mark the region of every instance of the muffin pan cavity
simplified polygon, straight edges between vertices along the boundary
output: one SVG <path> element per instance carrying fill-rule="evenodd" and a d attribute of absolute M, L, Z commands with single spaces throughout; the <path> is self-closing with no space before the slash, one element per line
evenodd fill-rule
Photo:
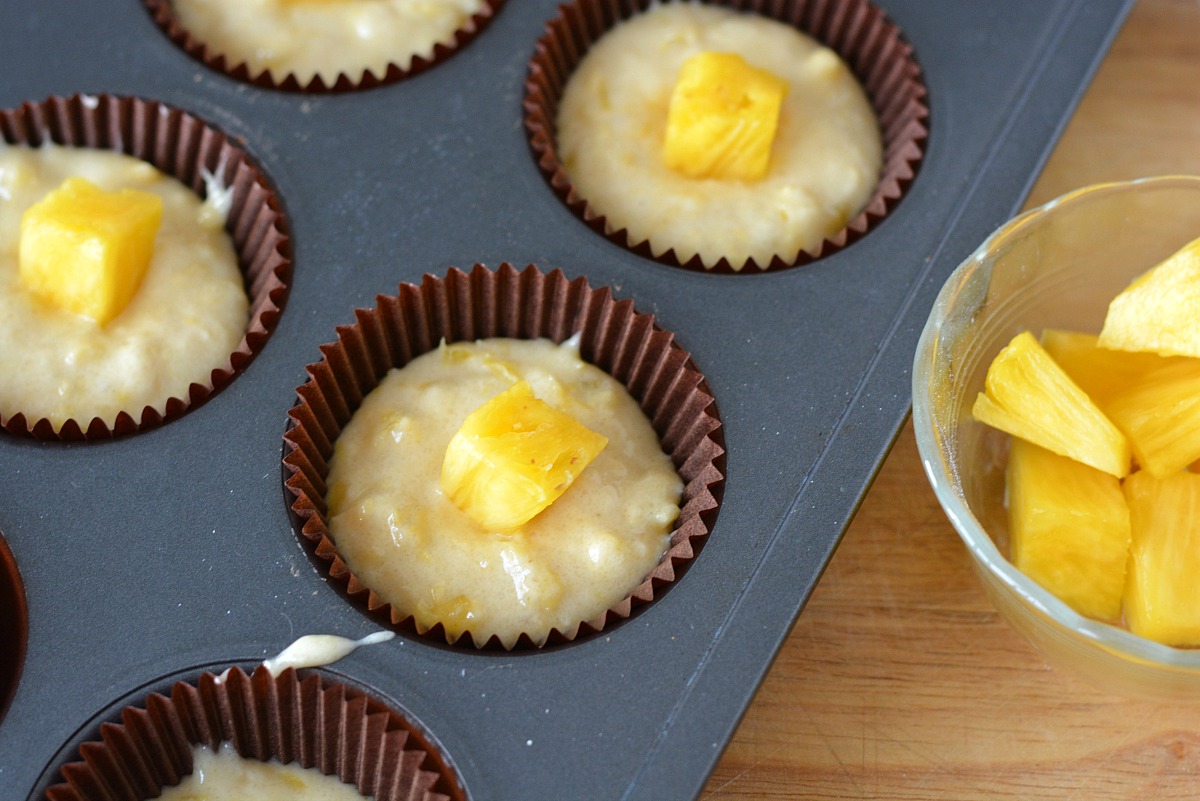
<path fill-rule="evenodd" d="M 843 53 L 890 37 L 889 67 L 858 68 L 870 92 L 922 86 L 879 112 L 898 142 L 887 155 L 901 162 L 882 212 L 798 270 L 777 264 L 725 276 L 660 263 L 583 225 L 531 154 L 530 101 L 566 76 L 593 36 L 645 4 L 639 0 L 592 0 L 560 11 L 558 0 L 499 3 L 469 42 L 418 75 L 357 92 L 349 85 L 294 91 L 208 65 L 161 33 L 145 3 L 82 4 L 59 0 L 9 0 L 0 34 L 0 145 L 49 141 L 118 150 L 158 165 L 203 193 L 203 171 L 220 172 L 255 211 L 233 221 L 256 319 L 227 368 L 159 415 L 134 410 L 111 431 L 80 420 L 56 436 L 37 420 L 0 420 L 0 529 L 18 558 L 28 607 L 28 641 L 19 685 L 0 728 L 0 799 L 38 801 L 100 742 L 132 706 L 154 720 L 177 679 L 194 685 L 200 671 L 253 666 L 307 633 L 357 639 L 384 627 L 396 636 L 297 679 L 334 677 L 418 721 L 455 769 L 460 795 L 476 801 L 518 798 L 696 799 L 818 579 L 910 409 L 912 356 L 922 323 L 947 275 L 1018 206 L 1129 6 L 1129 0 L 1067 0 L 998 4 L 929 0 L 736 0 L 736 7 L 818 27 Z M 581 355 L 625 383 L 642 404 L 690 489 L 670 555 L 630 598 L 541 647 L 456 643 L 396 620 L 341 568 L 322 531 L 325 461 L 348 414 L 385 370 L 439 344 L 494 333 L 561 340 L 580 330 L 590 343 Z M 566 31 L 559 46 L 539 45 L 552 24 Z M 920 61 L 916 79 L 897 64 Z"/>
<path fill-rule="evenodd" d="M 28 642 L 29 618 L 24 586 L 15 558 L 4 537 L 0 533 L 0 726 L 17 689 L 21 678 Z"/>
<path fill-rule="evenodd" d="M 101 797 L 110 801 L 143 801 L 176 784 L 193 772 L 192 748 L 200 746 L 216 750 L 228 744 L 244 759 L 289 764 L 312 769 L 354 786 L 364 797 L 384 801 L 464 801 L 466 796 L 453 766 L 416 723 L 368 694 L 312 671 L 302 677 L 290 669 L 275 677 L 262 665 L 249 675 L 236 666 L 221 674 L 203 673 L 193 681 L 176 681 L 166 693 L 151 693 L 142 703 L 121 708 L 120 722 L 102 725 L 98 737 L 80 744 L 76 760 L 62 767 L 62 781 L 47 790 L 47 801 L 87 801 Z"/>
<path fill-rule="evenodd" d="M 647 415 L 684 483 L 680 514 L 658 566 L 619 604 L 567 630 L 552 630 L 548 644 L 558 644 L 608 629 L 663 594 L 697 555 L 716 519 L 724 477 L 723 437 L 714 399 L 688 354 L 649 315 L 637 313 L 629 301 L 616 301 L 608 288 L 592 288 L 584 277 L 569 281 L 560 270 L 545 273 L 531 265 L 520 271 L 508 263 L 495 270 L 477 264 L 469 273 L 452 269 L 445 279 L 427 274 L 420 285 L 404 284 L 397 295 L 377 298 L 376 308 L 356 311 L 356 324 L 338 327 L 338 341 L 322 347 L 323 360 L 306 368 L 311 379 L 296 391 L 301 400 L 290 412 L 284 459 L 287 489 L 295 499 L 289 507 L 299 533 L 315 547 L 315 554 L 348 597 L 405 633 L 418 633 L 413 617 L 384 602 L 346 566 L 330 533 L 325 496 L 328 465 L 338 435 L 361 402 L 387 372 L 445 343 L 499 337 L 561 341 L 579 333 L 581 356 L 622 382 Z M 502 648 L 496 636 L 481 642 L 468 633 L 456 640 L 440 623 L 422 635 L 471 647 Z M 539 645 L 524 633 L 515 647 L 524 650 Z"/>
<path fill-rule="evenodd" d="M 275 74 L 269 69 L 254 69 L 244 60 L 223 52 L 220 47 L 199 38 L 182 24 L 170 0 L 144 0 L 146 7 L 155 23 L 169 39 L 190 56 L 215 71 L 225 74 L 234 79 L 266 89 L 317 94 L 347 92 L 369 89 L 397 82 L 421 73 L 446 60 L 477 37 L 499 11 L 505 0 L 484 0 L 479 11 L 473 14 L 446 41 L 436 43 L 428 56 L 419 54 L 401 64 L 392 61 L 378 74 L 368 68 L 354 75 L 340 70 L 332 80 L 319 73 L 310 77 L 298 77 L 295 73 Z"/>
<path fill-rule="evenodd" d="M 928 135 L 927 90 L 911 43 L 884 11 L 866 0 L 776 0 L 766 3 L 747 0 L 717 0 L 716 5 L 786 23 L 835 51 L 851 68 L 870 99 L 883 137 L 883 164 L 877 184 L 865 206 L 838 231 L 815 248 L 785 259 L 777 255 L 766 263 L 725 258 L 707 268 L 698 255 L 682 261 L 673 249 L 653 249 L 649 240 L 634 241 L 625 229 L 617 229 L 576 189 L 559 156 L 556 141 L 556 120 L 564 87 L 592 44 L 615 26 L 654 5 L 647 0 L 630 3 L 619 0 L 577 0 L 561 7 L 536 45 L 525 86 L 524 121 L 533 155 L 549 185 L 578 218 L 605 237 L 641 256 L 672 266 L 714 273 L 755 273 L 807 264 L 837 252 L 872 230 L 900 201 L 919 169 Z M 622 98 L 612 100 L 619 107 Z"/>
<path fill-rule="evenodd" d="M 20 410 L 0 410 L 0 423 L 9 433 L 63 441 L 100 440 L 129 435 L 167 423 L 200 405 L 233 381 L 264 347 L 285 305 L 291 274 L 291 245 L 281 203 L 263 174 L 236 142 L 194 115 L 159 102 L 133 97 L 77 94 L 69 97 L 53 97 L 0 111 L 0 134 L 7 143 L 33 147 L 48 144 L 121 152 L 147 162 L 191 188 L 202 198 L 212 191 L 229 193 L 225 227 L 233 242 L 250 301 L 250 318 L 244 335 L 225 366 L 213 370 L 206 384 L 192 383 L 187 397 L 164 398 L 162 408 L 129 409 L 118 415 L 113 426 L 98 417 L 92 420 L 67 420 L 57 431 L 48 419 L 28 419 Z M 18 340 L 5 346 L 20 347 Z"/>

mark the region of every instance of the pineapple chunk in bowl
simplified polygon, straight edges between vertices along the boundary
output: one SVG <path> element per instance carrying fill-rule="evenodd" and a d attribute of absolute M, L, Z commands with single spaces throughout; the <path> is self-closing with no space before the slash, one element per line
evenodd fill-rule
<path fill-rule="evenodd" d="M 1054 664 L 1099 687 L 1122 695 L 1157 700 L 1200 701 L 1200 648 L 1173 647 L 1135 636 L 1118 622 L 1104 622 L 1084 617 L 1009 562 L 1005 475 L 1011 437 L 974 420 L 971 410 L 993 359 L 1017 334 L 1028 330 L 1038 337 L 1047 329 L 1100 333 L 1110 301 L 1136 278 L 1200 236 L 1200 177 L 1171 176 L 1085 187 L 1021 215 L 1000 228 L 954 271 L 939 293 L 918 344 L 913 371 L 913 418 L 919 452 L 936 496 L 967 547 L 985 590 L 1002 615 Z"/>

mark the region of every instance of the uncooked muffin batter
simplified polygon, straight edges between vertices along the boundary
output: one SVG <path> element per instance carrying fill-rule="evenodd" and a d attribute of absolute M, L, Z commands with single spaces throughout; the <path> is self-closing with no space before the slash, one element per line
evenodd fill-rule
<path fill-rule="evenodd" d="M 388 374 L 364 401 L 338 439 L 329 475 L 330 530 L 341 556 L 364 583 L 401 612 L 412 614 L 423 632 L 441 621 L 453 639 L 468 629 L 478 644 L 495 634 L 508 647 L 523 633 L 542 643 L 552 629 L 569 630 L 623 600 L 655 566 L 666 549 L 682 491 L 681 481 L 641 408 L 618 381 L 579 357 L 577 343 L 493 339 L 443 346 Z M 519 379 L 527 380 L 537 397 L 609 439 L 608 444 L 559 499 L 526 524 L 512 531 L 486 531 L 442 493 L 438 483 L 446 446 L 470 413 Z"/>
<path fill-rule="evenodd" d="M 95 416 L 112 426 L 119 412 L 126 411 L 137 421 L 146 405 L 163 412 L 170 397 L 188 398 L 191 383 L 209 386 L 212 370 L 226 368 L 247 327 L 249 304 L 234 248 L 224 227 L 228 194 L 213 190 L 205 202 L 189 188 L 145 162 L 116 152 L 47 145 L 37 149 L 0 145 L 0 377 L 0 415 L 8 418 L 23 412 L 31 425 L 44 416 L 58 429 L 67 419 L 76 419 L 85 430 Z M 85 177 L 107 191 L 130 187 L 162 196 L 165 209 L 149 267 L 138 291 L 123 311 L 105 325 L 54 307 L 29 294 L 19 277 L 18 250 L 22 213 L 71 176 Z"/>
<path fill-rule="evenodd" d="M 199 745 L 193 749 L 193 773 L 184 778 L 180 784 L 163 790 L 159 801 L 282 801 L 365 801 L 365 797 L 352 785 L 341 781 L 338 777 L 325 775 L 315 768 L 304 768 L 296 764 L 283 765 L 275 761 L 265 762 L 242 757 L 226 742 L 217 751 Z"/>
<path fill-rule="evenodd" d="M 613 28 L 593 45 L 566 85 L 557 120 L 557 143 L 568 177 L 597 213 L 605 215 L 614 229 L 627 229 L 634 244 L 648 239 L 656 256 L 672 248 L 684 263 L 697 253 L 710 269 L 724 255 L 736 270 L 750 257 L 765 268 L 776 254 L 787 263 L 839 231 L 868 201 L 877 182 L 882 160 L 881 134 L 871 105 L 851 71 L 834 52 L 788 25 L 757 15 L 691 3 L 658 4 Z M 767 175 L 758 181 L 689 178 L 663 165 L 661 153 L 670 98 L 682 64 L 689 57 L 703 51 L 737 53 L 755 67 L 768 71 L 788 82 Z"/>
<path fill-rule="evenodd" d="M 269 68 L 277 81 L 292 73 L 304 84 L 320 73 L 326 83 L 333 83 L 340 72 L 356 80 L 367 70 L 381 78 L 390 62 L 407 69 L 414 55 L 430 58 L 436 44 L 452 42 L 455 32 L 484 7 L 481 0 L 244 0 L 173 0 L 172 5 L 181 24 L 214 55 L 224 54 L 230 67 L 244 61 L 255 73 Z"/>

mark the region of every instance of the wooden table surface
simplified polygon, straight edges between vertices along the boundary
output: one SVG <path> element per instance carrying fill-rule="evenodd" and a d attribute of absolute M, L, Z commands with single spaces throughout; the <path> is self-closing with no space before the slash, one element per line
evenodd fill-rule
<path fill-rule="evenodd" d="M 704 801 L 791 799 L 1200 799 L 1200 707 L 1158 705 L 1115 698 L 1053 668 L 993 610 L 972 571 L 966 551 L 942 512 L 921 470 L 911 423 L 904 430 L 703 793 Z M 1200 173 L 1200 0 L 1139 0 L 1127 20 L 1028 200 L 1033 205 L 1089 183 L 1169 173 Z"/>

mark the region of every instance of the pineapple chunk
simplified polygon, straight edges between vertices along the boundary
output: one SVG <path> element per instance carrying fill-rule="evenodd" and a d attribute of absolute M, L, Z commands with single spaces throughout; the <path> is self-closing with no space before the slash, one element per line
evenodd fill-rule
<path fill-rule="evenodd" d="M 479 622 L 474 603 L 470 597 L 462 594 L 449 598 L 440 597 L 444 594 L 442 586 L 430 589 L 430 596 L 418 603 L 414 615 L 418 630 L 424 632 L 441 623 L 451 641 L 456 641 L 472 626 Z"/>
<path fill-rule="evenodd" d="M 1200 645 L 1200 594 L 1195 591 L 1200 568 L 1200 475 L 1182 472 L 1159 479 L 1142 470 L 1125 480 L 1124 489 L 1131 515 L 1132 541 L 1124 603 L 1125 620 L 1131 631 L 1140 636 L 1170 645 Z"/>
<path fill-rule="evenodd" d="M 1111 419 L 1128 437 L 1137 463 L 1159 479 L 1185 467 L 1200 457 L 1200 359 L 1185 358 L 1151 371 L 1108 402 L 1108 412 Z"/>
<path fill-rule="evenodd" d="M 1200 243 L 1197 238 L 1156 266 L 1136 279 L 1111 301 L 1099 339 L 1101 346 L 1120 350 L 1153 352 L 1163 355 L 1180 355 L 1200 357 Z"/>
<path fill-rule="evenodd" d="M 131 188 L 109 193 L 84 178 L 72 177 L 27 210 L 22 218 L 19 243 L 19 272 L 21 281 L 34 295 L 66 311 L 88 317 L 103 325 L 120 313 L 137 291 L 149 264 L 157 231 L 161 223 L 163 206 L 160 196 Z"/>
<path fill-rule="evenodd" d="M 1011 444 L 1006 476 L 1008 499 L 1011 559 L 1016 567 L 1082 615 L 1109 621 L 1119 619 L 1130 543 L 1130 515 L 1118 478 L 1015 437 Z"/>
<path fill-rule="evenodd" d="M 1042 334 L 1041 343 L 1046 351 L 1077 385 L 1108 415 L 1108 405 L 1114 397 L 1124 392 L 1152 370 L 1174 363 L 1186 362 L 1189 357 L 1173 356 L 1165 357 L 1152 353 L 1115 350 L 1101 347 L 1095 335 L 1048 328 Z"/>
<path fill-rule="evenodd" d="M 972 409 L 974 419 L 1120 478 L 1129 472 L 1131 456 L 1129 443 L 1121 432 L 1053 360 L 1027 330 L 1019 334 L 997 355 L 989 367 L 985 380 L 985 392 L 978 395 Z"/>
<path fill-rule="evenodd" d="M 691 57 L 683 64 L 670 101 L 662 158 L 666 166 L 692 178 L 758 180 L 766 174 L 783 98 L 788 87 L 786 82 L 771 73 L 748 65 L 741 56 L 730 53 L 702 52 Z"/>
<path fill-rule="evenodd" d="M 593 432 L 569 416 L 535 397 L 528 382 L 519 381 L 472 412 L 448 444 L 441 474 L 441 488 L 456 505 L 487 530 L 508 530 L 522 525 L 556 501 L 605 446 L 608 438 Z"/>

